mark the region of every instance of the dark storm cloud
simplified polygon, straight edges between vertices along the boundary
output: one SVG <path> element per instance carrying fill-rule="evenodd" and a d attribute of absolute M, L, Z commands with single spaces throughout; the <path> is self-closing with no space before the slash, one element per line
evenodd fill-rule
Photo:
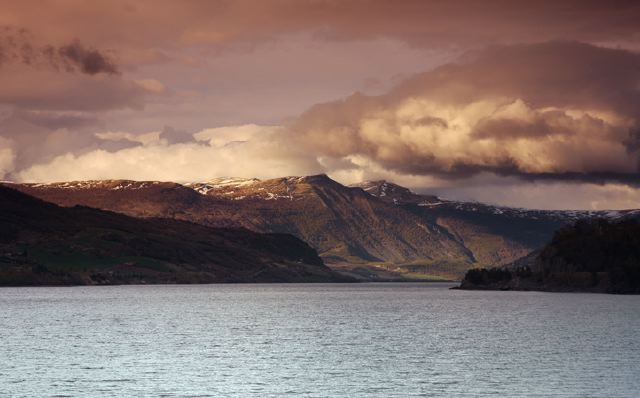
<path fill-rule="evenodd" d="M 76 40 L 70 43 L 57 46 L 49 44 L 43 45 L 36 44 L 33 36 L 27 29 L 19 29 L 5 26 L 0 28 L 0 65 L 8 63 L 16 63 L 39 68 L 48 68 L 60 71 L 83 73 L 91 76 L 99 73 L 112 74 L 119 74 L 119 70 L 113 59 L 105 53 L 97 49 L 88 47 Z"/>
<path fill-rule="evenodd" d="M 96 49 L 87 48 L 77 41 L 76 42 L 62 46 L 58 50 L 59 55 L 70 63 L 76 65 L 77 68 L 84 73 L 92 75 L 98 73 L 117 74 L 119 72 L 116 66 L 110 58 Z"/>

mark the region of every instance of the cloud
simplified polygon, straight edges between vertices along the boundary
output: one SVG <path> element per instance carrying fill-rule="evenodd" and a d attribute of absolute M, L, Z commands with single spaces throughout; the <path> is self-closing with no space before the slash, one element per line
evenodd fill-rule
<path fill-rule="evenodd" d="M 160 143 L 160 138 L 161 132 L 151 132 L 139 134 L 135 134 L 127 132 L 116 132 L 109 131 L 103 132 L 96 133 L 93 135 L 101 140 L 108 141 L 127 141 L 133 143 L 138 143 L 143 145 L 147 145 L 156 144 Z"/>
<path fill-rule="evenodd" d="M 7 63 L 22 64 L 32 67 L 50 69 L 72 73 L 82 73 L 92 75 L 102 73 L 115 75 L 120 73 L 115 62 L 109 55 L 97 49 L 88 47 L 77 40 L 59 46 L 50 44 L 41 45 L 36 43 L 34 35 L 29 31 L 23 28 L 19 29 L 8 26 L 0 27 L 0 65 Z"/>
<path fill-rule="evenodd" d="M 119 73 L 118 68 L 110 58 L 96 49 L 88 48 L 85 47 L 80 43 L 76 41 L 70 44 L 64 45 L 57 49 L 58 55 L 69 64 L 74 65 L 80 72 L 92 75 L 99 73 L 115 74 Z"/>
<path fill-rule="evenodd" d="M 160 131 L 159 138 L 168 144 L 186 143 L 194 140 L 193 134 L 190 134 L 186 131 L 176 129 L 170 126 L 166 126 Z"/>
<path fill-rule="evenodd" d="M 202 181 L 221 176 L 258 177 L 269 178 L 292 174 L 293 171 L 303 174 L 311 174 L 321 171 L 320 166 L 306 154 L 289 148 L 282 148 L 281 143 L 273 139 L 277 128 L 251 125 L 211 129 L 195 134 L 198 141 L 184 143 L 170 144 L 163 140 L 110 152 L 102 149 L 92 150 L 78 155 L 70 153 L 58 156 L 48 162 L 31 166 L 13 174 L 18 181 L 55 181 L 97 179 L 121 179 L 188 181 Z M 104 139 L 121 139 L 142 141 L 142 137 L 129 135 L 125 133 L 106 133 L 100 136 Z M 230 141 L 228 137 L 236 137 L 239 133 L 247 139 L 243 141 Z"/>
<path fill-rule="evenodd" d="M 231 145 L 246 143 L 257 138 L 259 139 L 268 136 L 279 141 L 281 137 L 279 134 L 283 130 L 277 126 L 263 126 L 252 124 L 246 124 L 248 125 L 236 126 L 233 128 L 226 127 L 206 129 L 194 134 L 194 138 L 199 141 L 204 141 L 208 142 L 210 146 L 220 148 Z"/>
<path fill-rule="evenodd" d="M 108 132 L 96 134 L 106 142 L 134 144 L 110 150 L 105 148 L 91 149 L 78 154 L 68 153 L 8 175 L 21 182 L 40 182 L 119 178 L 140 180 L 201 181 L 221 176 L 273 178 L 289 175 L 301 175 L 329 172 L 331 177 L 345 184 L 355 183 L 366 180 L 386 179 L 422 192 L 460 200 L 479 201 L 501 205 L 547 209 L 590 209 L 594 210 L 636 208 L 640 205 L 640 189 L 628 185 L 612 182 L 600 184 L 577 182 L 539 181 L 525 182 L 516 177 L 501 177 L 487 172 L 459 180 L 452 180 L 431 175 L 411 175 L 388 169 L 366 157 L 354 155 L 344 159 L 321 158 L 313 160 L 313 155 L 282 144 L 285 128 L 274 126 L 244 125 L 207 129 L 195 134 L 192 141 L 173 144 L 158 138 L 161 132 L 134 134 L 123 132 Z M 0 174 L 12 171 L 11 152 L 6 158 L 0 149 Z"/>
<path fill-rule="evenodd" d="M 482 202 L 506 206 L 542 209 L 584 209 L 591 210 L 634 209 L 640 207 L 640 189 L 626 184 L 611 182 L 599 184 L 585 182 L 545 181 L 525 182 L 513 177 L 500 177 L 488 174 L 484 174 L 453 184 L 441 181 L 444 186 L 433 186 L 425 192 L 435 193 L 443 197 Z M 417 188 L 420 192 L 425 190 Z"/>
<path fill-rule="evenodd" d="M 484 172 L 530 178 L 620 180 L 637 180 L 639 155 L 636 134 L 640 120 L 640 55 L 626 51 L 606 49 L 575 42 L 551 42 L 538 44 L 495 47 L 468 55 L 458 63 L 445 65 L 407 80 L 386 94 L 379 96 L 352 95 L 344 100 L 314 106 L 291 124 L 289 135 L 296 143 L 319 156 L 332 158 L 365 157 L 387 169 L 410 175 L 431 175 L 461 178 Z"/>

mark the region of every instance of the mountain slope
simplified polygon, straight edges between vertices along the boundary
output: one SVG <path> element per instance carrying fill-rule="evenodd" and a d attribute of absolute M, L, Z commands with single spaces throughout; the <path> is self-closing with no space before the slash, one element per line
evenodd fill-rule
<path fill-rule="evenodd" d="M 317 250 L 325 260 L 333 264 L 373 265 L 386 267 L 389 272 L 420 273 L 429 268 L 429 273 L 456 277 L 475 263 L 469 250 L 451 237 L 446 230 L 396 206 L 377 199 L 358 188 L 345 187 L 324 175 L 305 177 L 289 177 L 269 180 L 219 179 L 204 183 L 183 185 L 157 182 L 110 181 L 73 182 L 57 184 L 19 184 L 14 186 L 24 192 L 64 206 L 84 205 L 119 212 L 138 217 L 170 217 L 217 227 L 243 227 L 260 232 L 290 233 L 304 240 Z"/>
<path fill-rule="evenodd" d="M 0 285 L 148 283 L 257 282 L 287 282 L 338 281 L 345 280 L 325 266 L 312 248 L 292 235 L 261 234 L 241 229 L 216 229 L 186 222 L 168 219 L 137 219 L 122 215 L 85 207 L 62 208 L 5 187 L 0 187 Z"/>
<path fill-rule="evenodd" d="M 445 229 L 458 241 L 470 250 L 478 266 L 497 266 L 510 263 L 545 245 L 552 238 L 554 231 L 566 224 L 579 219 L 598 218 L 604 217 L 614 219 L 638 216 L 638 210 L 608 211 L 556 211 L 534 210 L 494 206 L 479 203 L 463 202 L 444 200 L 432 195 L 422 195 L 416 194 L 405 188 L 386 181 L 374 181 L 353 185 L 361 188 L 383 201 L 391 203 Z"/>

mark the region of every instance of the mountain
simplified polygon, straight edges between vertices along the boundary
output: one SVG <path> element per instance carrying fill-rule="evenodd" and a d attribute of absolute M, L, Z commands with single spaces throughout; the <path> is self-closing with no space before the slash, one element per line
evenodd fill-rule
<path fill-rule="evenodd" d="M 384 180 L 378 180 L 376 181 L 366 181 L 359 184 L 355 184 L 350 186 L 363 189 L 367 193 L 384 201 L 390 203 L 397 205 L 418 204 L 427 204 L 440 203 L 441 201 L 437 196 L 431 195 L 420 195 L 413 192 L 407 188 L 398 185 Z"/>
<path fill-rule="evenodd" d="M 460 286 L 461 289 L 478 290 L 526 290 L 594 292 L 632 294 L 640 294 L 640 222 L 635 219 L 625 219 L 611 222 L 605 219 L 584 219 L 559 229 L 554 235 L 553 240 L 542 249 L 506 267 L 486 269 L 473 269 L 468 271 Z"/>
<path fill-rule="evenodd" d="M 444 230 L 403 209 L 380 200 L 359 188 L 346 187 L 323 175 L 304 177 L 288 177 L 262 181 L 254 179 L 218 179 L 207 182 L 181 185 L 173 183 L 120 181 L 92 181 L 49 184 L 15 184 L 14 187 L 26 193 L 63 206 L 83 205 L 123 213 L 136 217 L 160 217 L 180 219 L 216 227 L 243 227 L 257 232 L 274 233 L 290 233 L 307 242 L 321 253 L 324 260 L 345 272 L 375 277 L 381 270 L 387 279 L 394 279 L 407 274 L 420 274 L 427 266 L 431 275 L 456 277 L 473 265 L 472 256 L 464 246 L 455 240 Z"/>
<path fill-rule="evenodd" d="M 432 195 L 421 195 L 387 181 L 373 181 L 351 186 L 344 186 L 324 175 L 302 177 L 289 177 L 266 180 L 234 178 L 220 178 L 200 183 L 145 182 L 118 180 L 70 182 L 47 184 L 16 184 L 10 185 L 26 193 L 63 206 L 83 205 L 122 213 L 136 217 L 162 217 L 189 221 L 212 227 L 241 227 L 264 233 L 289 233 L 309 243 L 332 268 L 364 279 L 420 277 L 455 279 L 463 276 L 469 268 L 497 266 L 507 264 L 541 247 L 551 239 L 554 231 L 566 223 L 582 217 L 595 217 L 601 213 L 573 211 L 540 211 L 491 206 L 477 203 L 447 201 Z M 605 213 L 609 217 L 624 217 L 626 212 Z"/>
<path fill-rule="evenodd" d="M 445 200 L 432 195 L 419 195 L 405 188 L 386 181 L 375 181 L 353 185 L 363 189 L 383 201 L 393 204 L 446 230 L 472 253 L 474 262 L 477 266 L 484 265 L 496 266 L 508 264 L 542 247 L 550 240 L 557 229 L 576 220 L 596 218 L 621 219 L 640 216 L 640 210 L 624 210 L 618 211 L 536 210 L 495 206 L 480 203 Z"/>
<path fill-rule="evenodd" d="M 349 279 L 335 273 L 325 266 L 316 251 L 300 240 L 290 235 L 278 234 L 261 234 L 243 229 L 213 228 L 174 219 L 137 219 L 125 215 L 79 206 L 64 208 L 32 197 L 12 189 L 0 186 L 0 285 L 61 285 L 86 284 L 249 282 L 322 282 L 345 281 Z"/>

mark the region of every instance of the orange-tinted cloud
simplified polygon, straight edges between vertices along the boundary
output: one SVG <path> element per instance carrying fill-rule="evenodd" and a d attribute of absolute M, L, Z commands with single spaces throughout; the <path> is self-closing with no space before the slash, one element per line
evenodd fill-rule
<path fill-rule="evenodd" d="M 573 42 L 544 43 L 497 47 L 466 56 L 458 63 L 445 65 L 406 80 L 386 94 L 378 96 L 352 95 L 344 100 L 316 105 L 284 127 L 274 129 L 234 128 L 211 130 L 210 147 L 183 139 L 160 140 L 160 146 L 128 149 L 113 155 L 102 153 L 100 158 L 105 172 L 118 167 L 123 172 L 137 173 L 138 165 L 134 159 L 148 159 L 143 153 L 152 152 L 157 162 L 172 158 L 174 151 L 193 150 L 198 156 L 215 158 L 220 146 L 214 141 L 235 142 L 232 153 L 240 157 L 245 150 L 251 161 L 239 161 L 236 175 L 248 176 L 260 168 L 260 159 L 290 159 L 289 166 L 280 165 L 277 169 L 299 175 L 299 170 L 319 170 L 342 175 L 357 175 L 362 168 L 384 170 L 402 176 L 435 176 L 441 178 L 466 178 L 483 172 L 529 179 L 588 180 L 602 183 L 613 180 L 631 183 L 637 180 L 639 155 L 638 128 L 640 115 L 637 108 L 628 104 L 639 104 L 640 55 L 623 50 L 614 50 Z M 46 172 L 81 172 L 89 169 L 90 156 L 59 158 L 54 166 L 45 164 L 21 173 L 21 178 L 46 178 Z M 189 176 L 202 168 L 184 164 Z M 123 160 L 126 154 L 135 154 L 130 163 Z M 219 167 L 213 162 L 211 171 Z"/>
<path fill-rule="evenodd" d="M 52 181 L 117 178 L 142 180 L 201 181 L 224 175 L 237 176 L 253 176 L 273 178 L 292 174 L 293 170 L 301 174 L 313 174 L 321 171 L 314 158 L 307 153 L 283 145 L 278 136 L 281 128 L 269 126 L 245 125 L 203 130 L 195 134 L 189 142 L 172 143 L 159 133 L 149 133 L 140 135 L 118 132 L 103 133 L 98 135 L 102 140 L 115 141 L 137 142 L 141 144 L 114 151 L 95 149 L 79 154 L 67 153 L 24 169 L 13 175 L 20 181 Z"/>
<path fill-rule="evenodd" d="M 640 120 L 640 55 L 623 50 L 606 49 L 574 42 L 551 42 L 549 43 L 495 47 L 466 56 L 460 63 L 446 65 L 407 80 L 385 95 L 372 97 L 356 94 L 343 100 L 315 106 L 291 124 L 291 136 L 319 156 L 338 158 L 364 156 L 389 169 L 416 175 L 432 174 L 464 177 L 485 171 L 506 175 L 517 175 L 525 178 L 612 179 L 635 180 L 638 174 L 638 127 Z"/>

